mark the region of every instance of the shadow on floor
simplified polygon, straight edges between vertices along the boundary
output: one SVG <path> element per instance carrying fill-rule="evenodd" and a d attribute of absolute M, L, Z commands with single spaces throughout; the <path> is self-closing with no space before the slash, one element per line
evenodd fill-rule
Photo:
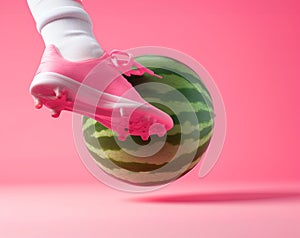
<path fill-rule="evenodd" d="M 202 193 L 180 194 L 174 194 L 155 196 L 151 196 L 135 198 L 130 200 L 135 202 L 156 203 L 215 203 L 242 202 L 246 202 L 268 200 L 273 200 L 300 199 L 300 192 L 221 192 L 219 193 Z"/>

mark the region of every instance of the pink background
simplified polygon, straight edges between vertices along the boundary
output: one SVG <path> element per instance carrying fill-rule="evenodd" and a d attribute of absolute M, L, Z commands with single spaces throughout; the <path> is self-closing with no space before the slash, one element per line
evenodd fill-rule
<path fill-rule="evenodd" d="M 300 130 L 300 109 L 299 105 L 300 75 L 300 4 L 296 1 L 216 1 L 178 1 L 154 0 L 151 4 L 143 1 L 106 1 L 104 5 L 99 1 L 88 0 L 83 3 L 93 19 L 95 35 L 105 49 L 119 48 L 124 49 L 146 45 L 166 46 L 180 50 L 194 57 L 211 73 L 223 96 L 228 118 L 228 128 L 225 146 L 217 166 L 205 180 L 223 182 L 300 182 L 299 140 Z M 52 119 L 46 110 L 39 111 L 34 109 L 32 99 L 28 92 L 29 85 L 37 67 L 44 47 L 42 41 L 35 28 L 34 22 L 27 7 L 26 1 L 4 1 L 0 9 L 1 45 L 1 68 L 2 82 L 0 100 L 2 114 L 1 121 L 0 184 L 77 182 L 84 183 L 96 182 L 83 167 L 78 157 L 73 143 L 70 113 L 63 113 L 59 120 Z M 195 175 L 184 179 L 188 182 L 196 181 Z"/>
<path fill-rule="evenodd" d="M 115 48 L 125 49 L 145 45 L 159 45 L 177 49 L 190 55 L 199 61 L 212 75 L 222 94 L 226 108 L 228 124 L 226 141 L 220 159 L 211 173 L 201 181 L 197 177 L 197 169 L 164 190 L 156 191 L 156 196 L 167 192 L 180 194 L 179 189 L 188 188 L 184 192 L 207 191 L 203 188 L 249 188 L 263 188 L 284 189 L 292 187 L 298 189 L 300 182 L 300 161 L 299 144 L 300 138 L 300 3 L 296 0 L 251 1 L 227 0 L 198 1 L 194 0 L 178 1 L 157 0 L 149 1 L 128 0 L 124 1 L 109 1 L 87 0 L 83 4 L 93 20 L 95 33 L 103 48 L 109 50 Z M 1 111 L 0 194 L 0 235 L 2 224 L 6 232 L 13 230 L 14 224 L 31 234 L 31 226 L 23 222 L 31 215 L 33 224 L 43 212 L 48 212 L 49 216 L 43 220 L 41 231 L 48 231 L 47 224 L 59 214 L 70 231 L 81 221 L 71 217 L 81 216 L 85 222 L 83 226 L 86 230 L 94 231 L 91 224 L 97 225 L 101 219 L 102 223 L 116 221 L 119 216 L 117 209 L 123 209 L 122 218 L 138 208 L 126 200 L 131 196 L 114 191 L 102 185 L 86 170 L 77 154 L 72 137 L 72 118 L 70 113 L 63 113 L 60 119 L 52 119 L 46 109 L 34 110 L 32 99 L 27 90 L 34 75 L 44 48 L 43 43 L 35 28 L 34 22 L 27 7 L 26 1 L 13 0 L 2 2 L 0 10 L 0 52 L 1 82 L 0 105 Z M 186 220 L 176 220 L 174 224 L 198 227 L 196 222 L 185 224 L 187 217 L 203 222 L 208 218 L 209 227 L 218 226 L 213 221 L 219 221 L 219 231 L 233 238 L 235 233 L 229 233 L 227 222 L 235 222 L 237 231 L 236 237 L 241 237 L 247 229 L 247 222 L 252 222 L 254 232 L 259 230 L 266 231 L 262 237 L 273 237 L 274 228 L 284 222 L 286 231 L 293 232 L 289 235 L 282 230 L 277 234 L 284 234 L 288 237 L 299 237 L 300 233 L 295 224 L 299 221 L 300 207 L 299 202 L 278 205 L 247 204 L 242 207 L 230 207 L 218 204 L 225 196 L 225 201 L 239 201 L 247 197 L 247 192 L 239 196 L 223 193 L 219 196 L 198 197 L 199 193 L 193 197 L 177 197 L 170 199 L 166 197 L 159 201 L 167 204 L 157 207 L 147 200 L 150 204 L 138 207 L 151 215 L 145 216 L 130 217 L 131 221 L 140 222 L 144 220 L 149 224 L 158 226 L 166 237 L 184 234 L 185 228 L 169 234 L 163 227 L 167 224 L 162 215 L 159 220 L 161 225 L 153 222 L 155 217 L 160 215 L 154 209 L 164 209 L 167 218 L 186 216 Z M 97 198 L 108 204 L 105 211 L 93 214 L 93 205 L 97 204 L 96 200 L 88 200 L 93 196 L 93 188 L 87 192 L 91 197 L 87 196 L 81 202 L 80 192 L 83 185 L 83 192 L 85 187 L 94 186 Z M 53 200 L 45 195 L 36 200 L 36 194 L 47 193 L 60 194 Z M 218 232 L 204 226 L 202 231 L 209 237 L 219 237 L 210 232 Z M 177 207 L 176 199 L 194 204 L 184 210 L 182 203 Z M 77 209 L 83 204 L 90 204 L 86 208 L 89 213 Z M 63 184 L 70 190 L 52 189 Z M 215 219 L 209 212 L 217 212 L 219 219 Z M 68 195 L 77 197 L 71 204 Z M 53 210 L 48 205 L 54 203 L 58 206 Z M 197 217 L 203 210 L 207 217 Z M 234 217 L 225 217 L 229 212 L 233 212 Z M 260 212 L 265 207 L 265 218 Z M 40 187 L 48 184 L 49 190 Z M 91 217 L 95 218 L 93 223 L 88 222 Z M 101 197 L 99 190 L 108 197 Z M 110 192 L 115 200 L 109 200 Z M 205 201 L 213 201 L 207 207 Z M 111 232 L 107 226 L 103 231 Z M 244 219 L 246 223 L 236 223 Z M 179 211 L 175 215 L 170 211 Z M 273 221 L 273 227 L 267 221 Z M 11 200 L 19 196 L 19 200 Z M 253 237 L 259 237 L 253 233 Z"/>

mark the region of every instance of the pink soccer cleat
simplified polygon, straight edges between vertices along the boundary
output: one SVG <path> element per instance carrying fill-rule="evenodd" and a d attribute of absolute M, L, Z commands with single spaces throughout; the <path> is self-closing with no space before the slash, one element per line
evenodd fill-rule
<path fill-rule="evenodd" d="M 69 61 L 63 58 L 54 45 L 50 45 L 45 50 L 41 63 L 35 76 L 30 86 L 30 92 L 33 96 L 35 101 L 35 107 L 39 109 L 44 105 L 52 110 L 52 117 L 58 117 L 62 110 L 72 111 L 93 118 L 117 133 L 120 140 L 125 140 L 128 135 L 132 135 L 141 136 L 143 140 L 147 140 L 150 135 L 156 134 L 162 136 L 173 127 L 173 122 L 169 115 L 156 108 L 141 98 L 134 88 L 122 75 L 141 75 L 145 73 L 161 78 L 157 75 L 150 70 L 135 62 L 132 56 L 126 52 L 113 50 L 110 54 L 105 53 L 99 58 L 75 62 Z"/>

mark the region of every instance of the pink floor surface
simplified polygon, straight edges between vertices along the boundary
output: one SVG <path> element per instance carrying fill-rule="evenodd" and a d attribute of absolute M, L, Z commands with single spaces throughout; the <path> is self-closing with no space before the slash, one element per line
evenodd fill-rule
<path fill-rule="evenodd" d="M 159 191 L 145 194 L 135 194 L 118 192 L 102 185 L 82 186 L 73 186 L 69 185 L 59 186 L 14 186 L 0 188 L 0 238 L 59 237 L 114 237 L 134 238 L 139 237 L 228 237 L 232 238 L 239 237 L 247 238 L 254 237 L 284 237 L 293 238 L 300 237 L 300 190 L 291 186 L 283 188 L 274 187 L 248 186 L 247 189 L 236 186 L 218 186 L 204 187 L 193 185 L 189 188 L 174 184 Z"/>

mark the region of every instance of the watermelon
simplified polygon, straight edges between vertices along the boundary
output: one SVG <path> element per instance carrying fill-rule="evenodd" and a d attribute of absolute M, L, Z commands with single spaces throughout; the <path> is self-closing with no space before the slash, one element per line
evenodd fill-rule
<path fill-rule="evenodd" d="M 173 118 L 174 126 L 164 137 L 152 136 L 146 141 L 137 136 L 130 136 L 124 141 L 119 141 L 116 134 L 112 131 L 91 118 L 83 117 L 82 129 L 86 147 L 96 163 L 104 172 L 117 179 L 133 185 L 146 186 L 154 186 L 166 184 L 181 177 L 195 167 L 203 156 L 209 145 L 213 133 L 214 123 L 214 110 L 211 95 L 199 77 L 192 69 L 176 60 L 164 56 L 150 55 L 136 57 L 136 61 L 140 63 L 162 77 L 162 79 L 146 74 L 139 76 L 124 76 L 131 83 L 144 99 L 161 110 L 169 114 Z"/>

